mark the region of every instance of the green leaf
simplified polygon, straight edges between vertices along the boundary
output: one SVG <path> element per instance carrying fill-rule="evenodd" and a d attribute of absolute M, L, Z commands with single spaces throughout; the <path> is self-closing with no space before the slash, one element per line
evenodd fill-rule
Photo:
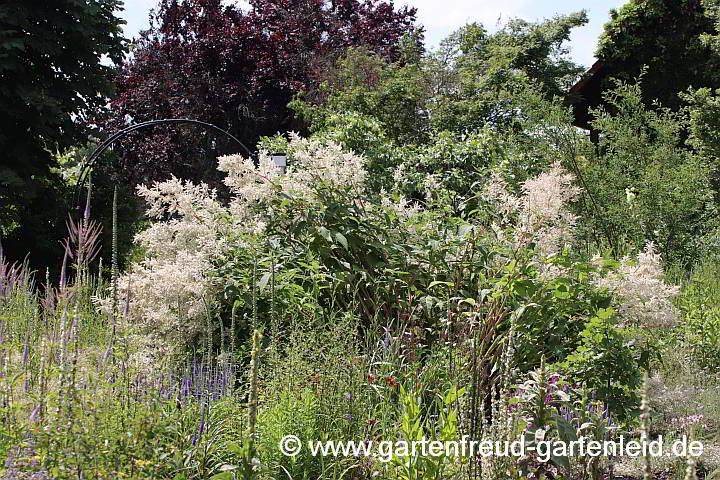
<path fill-rule="evenodd" d="M 330 231 L 326 228 L 321 226 L 317 228 L 317 232 L 327 241 L 332 243 L 332 237 Z"/>
<path fill-rule="evenodd" d="M 345 236 L 339 232 L 338 231 L 335 235 L 336 240 L 347 250 L 348 248 L 348 244 L 347 240 Z"/>
<path fill-rule="evenodd" d="M 530 304 L 523 305 L 519 307 L 512 312 L 511 317 L 512 321 L 516 321 L 523 315 L 527 308 L 539 306 L 538 304 L 534 303 L 528 303 Z"/>
<path fill-rule="evenodd" d="M 568 470 L 570 469 L 570 465 L 569 460 L 567 456 L 555 456 L 551 451 L 551 456 L 550 461 L 557 466 L 565 469 Z"/>
<path fill-rule="evenodd" d="M 232 480 L 233 478 L 233 473 L 230 471 L 225 471 L 210 477 L 210 480 Z"/>
<path fill-rule="evenodd" d="M 266 288 L 269 281 L 272 275 L 272 272 L 266 272 L 261 278 L 258 285 L 259 290 L 263 290 Z"/>
<path fill-rule="evenodd" d="M 558 416 L 556 418 L 556 425 L 559 437 L 564 443 L 568 444 L 572 441 L 576 441 L 578 440 L 575 428 L 566 420 L 562 417 Z"/>

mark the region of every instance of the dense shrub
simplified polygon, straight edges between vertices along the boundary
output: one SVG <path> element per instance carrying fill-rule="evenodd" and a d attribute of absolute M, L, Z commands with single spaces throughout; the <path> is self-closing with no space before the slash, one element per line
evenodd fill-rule
<path fill-rule="evenodd" d="M 619 246 L 638 252 L 649 242 L 653 242 L 659 251 L 668 261 L 686 266 L 693 264 L 705 250 L 703 241 L 707 228 L 717 216 L 711 185 L 711 169 L 708 161 L 682 146 L 687 123 L 684 115 L 663 109 L 646 110 L 642 102 L 640 84 L 617 83 L 616 88 L 605 93 L 607 108 L 596 111 L 593 126 L 599 133 L 599 155 L 583 159 L 580 167 L 591 194 L 602 210 L 602 214 L 586 219 L 587 225 L 597 232 L 606 232 L 606 240 L 620 254 L 626 253 Z"/>

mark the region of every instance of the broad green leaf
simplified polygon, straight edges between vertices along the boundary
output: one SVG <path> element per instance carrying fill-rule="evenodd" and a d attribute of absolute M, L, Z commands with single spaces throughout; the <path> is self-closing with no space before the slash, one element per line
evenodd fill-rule
<path fill-rule="evenodd" d="M 339 232 L 338 232 L 334 234 L 336 239 L 347 251 L 348 247 L 348 243 L 347 240 L 345 236 Z"/>
<path fill-rule="evenodd" d="M 575 428 L 563 417 L 557 416 L 556 421 L 556 425 L 559 437 L 562 441 L 568 444 L 572 441 L 576 441 L 578 440 Z"/>
<path fill-rule="evenodd" d="M 329 242 L 332 242 L 332 237 L 330 231 L 326 228 L 321 226 L 317 228 L 318 235 L 319 233 L 323 238 Z"/>
<path fill-rule="evenodd" d="M 261 278 L 258 285 L 259 290 L 264 290 L 267 286 L 272 275 L 272 272 L 266 272 Z"/>

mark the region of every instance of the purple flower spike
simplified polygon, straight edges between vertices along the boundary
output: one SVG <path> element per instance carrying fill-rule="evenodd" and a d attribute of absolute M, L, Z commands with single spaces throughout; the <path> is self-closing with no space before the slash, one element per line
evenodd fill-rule
<path fill-rule="evenodd" d="M 40 411 L 40 404 L 33 409 L 29 418 L 32 421 L 36 418 Z"/>

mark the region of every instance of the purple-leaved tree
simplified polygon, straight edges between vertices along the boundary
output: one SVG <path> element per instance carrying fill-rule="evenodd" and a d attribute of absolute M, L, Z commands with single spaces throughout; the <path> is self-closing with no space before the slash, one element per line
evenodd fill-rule
<path fill-rule="evenodd" d="M 151 28 L 141 34 L 131 55 L 120 67 L 117 77 L 117 97 L 111 104 L 111 115 L 102 121 L 106 132 L 111 133 L 130 123 L 163 118 L 191 118 L 207 121 L 226 129 L 252 148 L 261 135 L 270 135 L 280 131 L 303 130 L 287 107 L 294 94 L 314 87 L 328 63 L 352 46 L 363 46 L 391 60 L 399 57 L 399 42 L 403 35 L 416 30 L 414 8 L 395 8 L 390 0 L 250 0 L 250 8 L 246 10 L 214 0 L 162 0 L 151 16 Z M 170 174 L 219 185 L 213 166 L 217 154 L 233 152 L 238 148 L 212 134 L 191 126 L 159 126 L 137 132 L 119 142 L 119 170 L 132 184 L 167 178 Z"/>

